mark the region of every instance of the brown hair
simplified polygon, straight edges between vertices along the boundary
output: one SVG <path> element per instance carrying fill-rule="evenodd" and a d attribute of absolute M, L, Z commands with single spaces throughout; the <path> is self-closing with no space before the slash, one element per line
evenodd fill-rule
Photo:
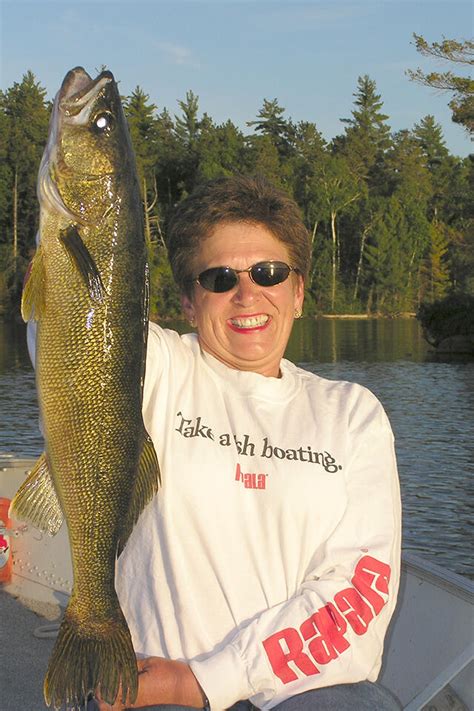
<path fill-rule="evenodd" d="M 292 266 L 306 279 L 310 268 L 311 249 L 309 234 L 303 222 L 297 205 L 286 193 L 272 185 L 269 181 L 262 177 L 249 177 L 236 175 L 209 181 L 199 186 L 178 205 L 168 227 L 167 234 L 168 253 L 174 278 L 181 291 L 191 296 L 192 290 L 192 280 L 195 276 L 195 263 L 202 242 L 211 235 L 215 227 L 221 223 L 245 222 L 263 225 L 281 242 L 286 245 Z"/>

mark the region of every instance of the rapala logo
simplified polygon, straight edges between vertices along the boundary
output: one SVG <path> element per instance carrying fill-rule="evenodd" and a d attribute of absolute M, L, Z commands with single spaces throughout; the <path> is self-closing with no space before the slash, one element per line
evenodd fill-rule
<path fill-rule="evenodd" d="M 237 464 L 236 468 L 235 477 L 235 481 L 241 482 L 246 489 L 257 489 L 262 490 L 266 489 L 266 479 L 268 475 L 263 473 L 246 473 L 241 470 L 240 464 Z"/>
<path fill-rule="evenodd" d="M 388 599 L 388 586 L 390 578 L 390 567 L 386 564 L 366 554 L 357 564 L 351 582 L 353 586 L 343 589 L 335 595 L 333 601 L 320 608 L 303 621 L 298 629 L 290 627 L 278 631 L 262 642 L 273 671 L 285 685 L 302 677 L 315 675 L 320 673 L 317 665 L 324 665 L 335 659 L 350 647 L 350 640 L 346 636 L 349 631 L 361 636 L 367 632 L 370 623 L 381 611 Z"/>

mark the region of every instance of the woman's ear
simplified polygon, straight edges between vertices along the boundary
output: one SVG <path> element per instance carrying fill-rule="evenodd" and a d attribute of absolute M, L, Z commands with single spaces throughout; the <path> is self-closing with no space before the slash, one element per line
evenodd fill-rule
<path fill-rule="evenodd" d="M 196 324 L 195 319 L 195 311 L 192 299 L 186 294 L 181 294 L 181 306 L 185 317 L 193 328 Z"/>
<path fill-rule="evenodd" d="M 295 309 L 302 312 L 303 308 L 304 296 L 304 279 L 302 275 L 298 273 L 295 274 L 297 281 L 294 291 L 295 303 Z"/>

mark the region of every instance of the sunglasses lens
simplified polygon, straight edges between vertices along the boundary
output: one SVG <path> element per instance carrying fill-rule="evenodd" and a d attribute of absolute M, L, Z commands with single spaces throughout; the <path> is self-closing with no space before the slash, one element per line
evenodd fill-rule
<path fill-rule="evenodd" d="M 199 275 L 198 280 L 200 285 L 207 290 L 216 293 L 222 293 L 231 290 L 236 284 L 238 280 L 238 276 L 234 270 L 227 267 L 215 267 L 204 271 Z"/>
<path fill-rule="evenodd" d="M 223 293 L 232 290 L 238 282 L 240 272 L 229 267 L 214 267 L 204 271 L 198 276 L 197 280 L 202 287 L 209 291 L 216 293 Z M 241 270 L 244 271 L 250 271 L 252 281 L 259 286 L 268 287 L 274 286 L 281 283 L 287 279 L 290 273 L 291 269 L 285 262 L 268 261 L 270 262 L 260 262 L 252 266 L 251 270 Z"/>
<path fill-rule="evenodd" d="M 253 266 L 251 272 L 252 280 L 258 285 L 266 287 L 274 286 L 285 281 L 288 277 L 291 271 L 289 266 L 282 262 L 262 262 Z"/>

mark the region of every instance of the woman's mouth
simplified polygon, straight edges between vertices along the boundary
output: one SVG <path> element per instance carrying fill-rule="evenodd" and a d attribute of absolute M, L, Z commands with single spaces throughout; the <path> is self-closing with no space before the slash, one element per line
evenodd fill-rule
<path fill-rule="evenodd" d="M 238 332 L 245 332 L 265 329 L 270 322 L 270 316 L 267 314 L 257 314 L 259 315 L 245 316 L 240 316 L 229 319 L 228 323 L 231 329 Z"/>

